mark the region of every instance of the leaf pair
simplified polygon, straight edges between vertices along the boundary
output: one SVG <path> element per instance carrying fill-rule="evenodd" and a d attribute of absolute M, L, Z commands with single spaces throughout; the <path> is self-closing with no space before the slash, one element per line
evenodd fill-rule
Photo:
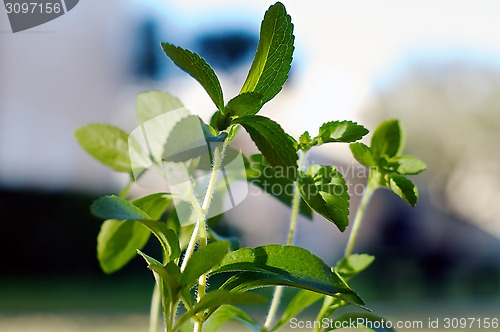
<path fill-rule="evenodd" d="M 177 66 L 199 82 L 208 94 L 222 115 L 237 116 L 256 114 L 264 104 L 278 94 L 288 77 L 291 65 L 294 47 L 293 25 L 290 17 L 286 12 L 284 5 L 279 2 L 269 7 L 262 22 L 258 47 L 251 67 L 239 95 L 234 98 L 225 106 L 221 84 L 215 72 L 205 60 L 198 55 L 188 50 L 166 43 L 161 44 L 164 52 Z"/>
<path fill-rule="evenodd" d="M 98 161 L 116 171 L 134 174 L 134 168 L 147 168 L 152 162 L 156 162 L 160 160 L 164 150 L 164 145 L 167 139 L 168 131 L 163 128 L 148 128 L 156 135 L 148 135 L 146 144 L 149 151 L 145 152 L 136 139 L 117 127 L 112 125 L 99 123 L 93 123 L 80 127 L 75 131 L 75 135 L 78 142 L 86 151 Z M 154 90 L 139 93 L 136 100 L 136 115 L 138 124 L 143 125 L 150 120 L 160 115 L 174 110 L 183 108 L 182 103 L 175 97 L 167 93 Z M 159 121 L 153 124 L 161 127 L 162 123 Z"/>
<path fill-rule="evenodd" d="M 297 157 L 293 141 L 283 130 L 280 125 L 268 118 L 256 115 L 262 106 L 278 94 L 281 90 L 288 77 L 292 62 L 294 47 L 293 25 L 291 19 L 282 3 L 278 2 L 268 8 L 262 22 L 258 47 L 250 69 L 239 95 L 232 99 L 225 105 L 221 84 L 215 72 L 205 60 L 198 55 L 188 50 L 166 43 L 161 44 L 164 52 L 178 67 L 187 73 L 200 83 L 214 103 L 218 110 L 212 118 L 211 125 L 219 130 L 224 130 L 233 125 L 241 125 L 246 130 L 261 152 L 273 166 L 285 167 L 294 173 L 297 166 Z"/>
<path fill-rule="evenodd" d="M 412 206 L 416 205 L 418 198 L 418 191 L 416 186 L 404 175 L 413 175 L 424 171 L 427 167 L 424 162 L 415 156 L 403 155 L 402 151 L 404 147 L 404 134 L 402 129 L 398 120 L 392 119 L 383 122 L 378 126 L 373 134 L 370 147 L 362 143 L 358 142 L 349 144 L 351 151 L 355 159 L 363 165 L 370 168 L 369 186 L 375 189 L 378 187 L 386 187 L 390 189 L 405 201 Z"/>
<path fill-rule="evenodd" d="M 354 142 L 360 139 L 368 133 L 368 130 L 363 126 L 351 121 L 332 121 L 323 124 L 319 129 L 318 135 L 312 139 L 308 131 L 306 131 L 300 136 L 297 148 L 298 150 L 307 151 L 312 147 L 321 145 L 332 142 L 342 142 L 347 143 Z"/>

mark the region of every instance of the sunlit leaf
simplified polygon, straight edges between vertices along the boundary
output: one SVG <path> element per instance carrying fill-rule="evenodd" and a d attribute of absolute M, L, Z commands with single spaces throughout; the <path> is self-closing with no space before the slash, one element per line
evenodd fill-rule
<path fill-rule="evenodd" d="M 122 172 L 132 173 L 132 169 L 129 154 L 129 142 L 131 143 L 131 150 L 134 154 L 134 158 L 138 158 L 138 163 L 147 163 L 148 157 L 136 141 L 132 139 L 129 141 L 129 137 L 124 131 L 117 127 L 107 124 L 93 123 L 81 127 L 75 131 L 75 135 L 78 142 L 88 153 L 103 164 L 117 171 Z"/>
<path fill-rule="evenodd" d="M 271 165 L 275 167 L 281 167 L 287 176 L 292 176 L 296 173 L 298 156 L 292 139 L 285 132 L 280 125 L 268 118 L 256 115 L 246 116 L 235 119 L 234 122 L 243 126 L 250 136 L 260 151 Z"/>
<path fill-rule="evenodd" d="M 247 282 L 256 284 L 265 282 L 269 285 L 281 284 L 306 289 L 333 296 L 341 293 L 349 297 L 350 301 L 360 304 L 364 303 L 349 286 L 319 258 L 303 248 L 294 246 L 285 246 L 272 244 L 254 248 L 244 248 L 234 251 L 228 253 L 221 262 L 220 266 L 214 269 L 210 274 L 215 274 L 223 272 L 239 272 L 233 278 L 237 278 L 242 275 L 242 271 L 263 273 L 261 277 L 257 278 L 254 275 L 249 278 L 243 278 L 232 284 L 235 286 L 240 282 Z M 266 285 L 261 284 L 261 287 Z"/>
<path fill-rule="evenodd" d="M 221 112 L 224 108 L 223 94 L 219 80 L 213 69 L 208 64 L 205 60 L 195 53 L 168 43 L 161 43 L 164 52 L 178 67 L 187 73 L 200 83 L 206 91 L 214 103 Z"/>
<path fill-rule="evenodd" d="M 262 94 L 263 98 L 262 103 L 263 104 L 272 99 L 282 88 L 287 79 L 291 66 L 294 48 L 293 44 L 294 42 L 293 27 L 290 16 L 287 14 L 285 6 L 278 1 L 275 5 L 270 6 L 264 17 L 261 26 L 259 42 L 253 62 L 240 93 L 255 92 Z"/>
<path fill-rule="evenodd" d="M 347 186 L 341 174 L 333 166 L 327 166 L 313 165 L 308 168 L 307 173 L 300 172 L 297 180 L 297 184 L 303 199 L 312 209 L 322 216 L 336 225 L 340 231 L 344 231 L 349 223 L 348 214 L 349 216 L 349 195 Z"/>

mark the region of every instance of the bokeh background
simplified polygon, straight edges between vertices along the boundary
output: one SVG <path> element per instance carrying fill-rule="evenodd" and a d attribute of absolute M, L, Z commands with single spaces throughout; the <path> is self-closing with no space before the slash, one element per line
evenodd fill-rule
<path fill-rule="evenodd" d="M 391 319 L 422 320 L 437 317 L 500 317 L 500 104 L 500 4 L 494 0 L 395 1 L 293 1 L 283 0 L 295 26 L 296 45 L 291 75 L 282 92 L 261 111 L 281 124 L 295 138 L 306 130 L 314 134 L 324 121 L 354 119 L 372 131 L 381 120 L 398 117 L 407 132 L 407 153 L 421 157 L 430 166 L 427 171 L 412 178 L 421 191 L 418 206 L 412 209 L 388 191 L 378 191 L 371 201 L 356 250 L 377 256 L 373 266 L 352 283 L 376 313 Z M 262 16 L 273 1 L 82 0 L 71 12 L 44 25 L 13 35 L 5 11 L 0 10 L 0 210 L 2 214 L 0 236 L 0 331 L 146 331 L 150 297 L 153 285 L 151 276 L 139 257 L 123 270 L 108 276 L 99 270 L 95 246 L 101 221 L 90 215 L 89 204 L 100 195 L 118 192 L 127 179 L 121 174 L 115 173 L 91 158 L 77 145 L 73 131 L 90 122 L 108 122 L 129 131 L 135 127 L 135 98 L 138 93 L 152 88 L 170 92 L 195 107 L 206 120 L 215 109 L 201 87 L 190 77 L 173 66 L 161 50 L 160 42 L 166 41 L 188 48 L 202 55 L 217 71 L 227 98 L 238 93 L 255 52 Z M 287 207 L 253 188 L 245 201 L 226 215 L 219 227 L 229 235 L 240 236 L 243 246 L 285 242 L 289 215 Z M 311 221 L 300 219 L 296 241 L 332 265 L 341 257 L 348 237 L 318 215 Z M 318 148 L 309 156 L 313 161 L 333 164 L 343 171 L 353 190 L 364 184 L 366 172 L 349 155 L 347 146 L 333 145 Z M 248 137 L 242 134 L 235 143 L 248 153 L 256 151 Z M 354 193 L 351 204 L 353 217 L 359 196 Z M 158 248 L 150 242 L 144 251 L 154 253 Z M 263 321 L 264 313 L 255 312 L 256 318 Z"/>

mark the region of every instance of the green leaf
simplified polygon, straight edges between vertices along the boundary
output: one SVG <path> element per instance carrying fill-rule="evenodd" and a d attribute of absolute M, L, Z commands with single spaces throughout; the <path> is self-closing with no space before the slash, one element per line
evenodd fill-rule
<path fill-rule="evenodd" d="M 390 119 L 382 122 L 378 126 L 374 132 L 371 140 L 371 144 L 370 149 L 374 158 L 377 160 L 381 157 L 385 156 L 390 157 L 394 157 L 402 151 L 403 147 L 403 133 L 399 121 L 394 119 Z"/>
<path fill-rule="evenodd" d="M 346 280 L 348 280 L 358 274 L 364 270 L 374 261 L 375 257 L 370 255 L 364 254 L 354 254 L 344 258 L 338 262 L 335 268 L 338 274 Z"/>
<path fill-rule="evenodd" d="M 173 96 L 168 93 L 160 91 L 154 90 L 150 90 L 138 94 L 136 100 L 136 115 L 138 123 L 142 124 L 152 119 L 157 116 L 176 109 L 183 108 L 184 106 L 179 100 L 178 98 Z"/>
<path fill-rule="evenodd" d="M 349 195 L 347 186 L 341 174 L 333 166 L 327 166 L 313 165 L 308 168 L 307 173 L 300 172 L 297 180 L 297 184 L 302 197 L 311 208 L 319 214 L 336 225 L 340 231 L 344 231 L 349 223 L 348 217 L 349 213 Z"/>
<path fill-rule="evenodd" d="M 366 328 L 370 331 L 383 332 L 391 332 L 396 330 L 383 326 L 388 324 L 381 324 L 382 320 L 383 321 L 387 322 L 387 320 L 375 315 L 369 313 L 361 312 L 355 312 L 353 313 L 347 313 L 342 315 L 331 321 L 329 325 L 330 327 L 324 330 L 325 332 L 334 330 L 338 329 L 337 327 L 357 328 L 361 328 L 364 326 L 368 327 L 372 326 L 373 328 Z M 360 323 L 364 322 L 366 324 L 352 325 L 353 322 L 360 322 Z M 376 326 L 381 326 L 378 328 L 374 327 Z"/>
<path fill-rule="evenodd" d="M 144 247 L 148 241 L 151 233 L 149 230 L 138 222 L 133 221 L 127 222 L 111 219 L 103 222 L 97 238 L 97 254 L 99 263 L 102 269 L 106 273 L 112 273 L 120 269 L 127 264 L 130 260 L 136 256 L 136 250 Z"/>
<path fill-rule="evenodd" d="M 273 331 L 277 330 L 288 322 L 292 318 L 296 316 L 305 309 L 313 304 L 318 301 L 324 298 L 324 295 L 322 294 L 302 289 L 296 294 L 288 304 L 282 315 L 280 319 L 272 329 Z"/>
<path fill-rule="evenodd" d="M 419 173 L 423 171 L 427 168 L 427 165 L 421 160 L 418 157 L 406 155 L 397 156 L 386 160 L 386 164 L 383 166 L 389 171 L 396 172 L 403 175 L 414 175 Z"/>
<path fill-rule="evenodd" d="M 206 142 L 206 139 L 202 129 L 201 121 L 199 117 L 194 115 L 189 115 L 176 122 L 172 128 L 166 141 L 164 144 L 162 159 L 163 161 L 174 162 L 184 162 L 201 156 L 204 160 L 209 159 L 209 152 Z M 209 166 L 211 164 L 210 159 L 208 161 Z M 206 160 L 202 163 L 207 163 Z"/>
<path fill-rule="evenodd" d="M 292 139 L 285 132 L 280 125 L 268 118 L 256 115 L 235 118 L 234 122 L 242 125 L 246 130 L 258 148 L 272 166 L 277 167 L 282 167 L 284 173 L 289 177 L 293 178 L 296 173 L 298 156 Z"/>
<path fill-rule="evenodd" d="M 210 120 L 210 126 L 220 131 L 226 130 L 229 126 L 231 122 L 231 119 L 229 115 L 223 115 L 222 113 L 217 111 L 213 115 Z"/>
<path fill-rule="evenodd" d="M 295 185 L 294 181 L 286 176 L 288 175 L 273 167 L 269 164 L 261 154 L 253 154 L 247 162 L 246 168 L 247 180 L 248 182 L 256 186 L 288 206 L 292 206 Z M 312 210 L 301 197 L 299 208 L 300 213 L 306 217 L 312 220 Z"/>
<path fill-rule="evenodd" d="M 284 284 L 295 287 L 306 289 L 325 294 L 334 296 L 340 293 L 347 295 L 352 302 L 362 304 L 364 303 L 347 284 L 319 258 L 303 248 L 294 246 L 285 246 L 273 244 L 253 248 L 244 248 L 230 252 L 225 256 L 220 265 L 211 272 L 211 275 L 226 272 L 240 272 L 233 277 L 237 278 L 242 275 L 242 271 L 262 273 L 262 278 L 240 279 L 243 282 L 254 282 L 258 283 L 264 280 L 272 280 L 281 282 L 273 284 Z"/>
<path fill-rule="evenodd" d="M 172 303 L 176 302 L 179 297 L 180 283 L 181 274 L 180 269 L 174 262 L 170 262 L 165 265 L 145 254 L 139 250 L 136 252 L 143 257 L 148 264 L 148 268 L 155 273 L 156 273 L 155 278 L 158 276 L 160 280 L 157 279 L 157 283 L 164 282 L 166 286 L 165 292 L 164 293 Z M 164 296 L 162 300 L 165 300 Z"/>
<path fill-rule="evenodd" d="M 136 199 L 132 200 L 131 203 L 146 213 L 150 216 L 152 220 L 156 220 L 160 219 L 163 214 L 171 204 L 172 200 L 169 195 L 170 194 L 164 193 L 155 193 Z"/>
<path fill-rule="evenodd" d="M 356 143 L 351 143 L 349 146 L 352 153 L 354 157 L 358 162 L 367 167 L 372 167 L 376 166 L 376 162 L 374 160 L 369 147 L 364 144 L 359 142 L 354 142 Z"/>
<path fill-rule="evenodd" d="M 297 148 L 299 150 L 305 151 L 309 150 L 312 145 L 313 144 L 312 139 L 308 131 L 305 131 L 299 138 L 299 140 Z"/>
<path fill-rule="evenodd" d="M 164 252 L 164 254 L 168 261 L 172 261 L 180 257 L 180 248 L 179 239 L 177 235 L 173 230 L 169 229 L 165 223 L 157 221 L 151 220 L 140 220 L 139 222 L 145 226 L 153 233 L 160 243 Z"/>
<path fill-rule="evenodd" d="M 356 141 L 360 139 L 368 133 L 368 130 L 363 126 L 351 121 L 332 121 L 323 124 L 320 128 L 318 136 L 313 140 L 314 145 L 320 145 L 325 143 L 334 142 L 352 142 Z"/>
<path fill-rule="evenodd" d="M 246 92 L 235 97 L 229 101 L 225 109 L 224 114 L 232 116 L 255 115 L 261 107 L 263 98 L 262 94 L 254 92 Z"/>
<path fill-rule="evenodd" d="M 417 187 L 413 184 L 411 180 L 403 176 L 394 174 L 389 174 L 389 188 L 402 199 L 413 207 L 416 205 L 418 198 L 418 191 Z"/>
<path fill-rule="evenodd" d="M 179 317 L 173 329 L 174 331 L 178 330 L 181 326 L 198 313 L 208 309 L 215 310 L 219 307 L 226 304 L 246 304 L 263 303 L 267 301 L 267 299 L 261 295 L 249 293 L 233 293 L 223 290 L 217 290 L 208 293 L 197 303 L 194 306 L 191 310 L 189 310 Z"/>
<path fill-rule="evenodd" d="M 278 1 L 275 5 L 270 6 L 264 17 L 261 26 L 259 42 L 255 56 L 247 77 L 244 83 L 240 93 L 251 92 L 257 92 L 263 95 L 263 104 L 272 99 L 282 88 L 287 79 L 291 66 L 294 48 L 293 25 L 284 5 Z"/>
<path fill-rule="evenodd" d="M 130 202 L 124 199 L 114 195 L 104 196 L 96 200 L 91 206 L 91 210 L 93 214 L 100 218 L 107 219 L 103 224 L 98 236 L 98 245 L 97 247 L 98 259 L 102 269 L 107 273 L 115 272 L 127 264 L 136 254 L 136 250 L 144 247 L 148 240 L 151 234 L 148 228 L 152 229 L 155 236 L 159 236 L 157 229 L 150 227 L 157 222 L 149 219 L 159 219 L 166 209 L 171 204 L 171 200 L 164 193 L 157 193 L 134 200 Z M 174 257 L 179 255 L 179 249 L 176 249 L 175 239 L 178 237 L 174 234 L 167 235 L 168 243 L 168 248 L 170 248 L 170 257 Z M 133 220 L 140 220 L 141 223 L 147 223 L 146 227 Z M 124 223 L 123 220 L 129 220 Z"/>
<path fill-rule="evenodd" d="M 123 131 L 117 127 L 105 124 L 93 123 L 81 127 L 75 131 L 75 135 L 78 142 L 90 155 L 105 165 L 117 171 L 122 172 L 132 173 L 132 169 L 129 154 L 129 136 Z M 139 145 L 135 140 L 131 139 L 131 153 L 133 153 L 135 158 L 139 158 L 144 161 L 148 159 L 147 155 L 143 152 Z"/>
<path fill-rule="evenodd" d="M 187 263 L 182 275 L 181 284 L 190 288 L 198 279 L 201 275 L 207 272 L 215 266 L 219 264 L 227 253 L 230 245 L 229 241 L 220 241 L 211 243 L 206 246 L 202 247 L 195 251 Z"/>
<path fill-rule="evenodd" d="M 99 198 L 93 202 L 91 206 L 91 210 L 92 214 L 99 218 L 106 219 L 129 220 L 151 220 L 152 218 L 145 212 L 125 199 L 114 195 L 107 195 Z"/>
<path fill-rule="evenodd" d="M 214 103 L 221 112 L 224 110 L 224 105 L 223 94 L 219 80 L 214 71 L 205 60 L 195 53 L 168 43 L 161 43 L 164 52 L 175 64 L 178 67 L 187 73 L 200 83 L 206 91 Z"/>
<path fill-rule="evenodd" d="M 244 324 L 245 325 L 250 328 L 251 331 L 259 331 L 257 323 L 241 309 L 237 307 L 230 305 L 223 305 L 211 315 L 203 325 L 203 332 L 217 332 L 222 325 L 230 320 L 234 320 Z"/>

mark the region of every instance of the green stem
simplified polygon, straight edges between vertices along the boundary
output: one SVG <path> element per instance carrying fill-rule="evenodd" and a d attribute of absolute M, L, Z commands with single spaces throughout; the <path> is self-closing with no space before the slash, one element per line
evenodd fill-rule
<path fill-rule="evenodd" d="M 188 245 L 186 251 L 183 261 L 180 268 L 180 271 L 183 272 L 186 266 L 188 261 L 193 253 L 197 242 L 199 230 L 199 223 L 196 223 Z"/>
<path fill-rule="evenodd" d="M 230 145 L 230 140 L 226 140 L 222 147 L 217 147 L 214 152 L 214 157 L 212 169 L 208 185 L 203 202 L 201 205 L 192 191 L 188 197 L 196 215 L 196 224 L 189 242 L 181 267 L 181 273 L 185 268 L 194 251 L 198 238 L 200 247 L 205 247 L 208 243 L 208 238 L 207 225 L 206 223 L 208 210 L 209 210 L 217 183 L 217 179 L 226 148 Z M 206 290 L 206 274 L 204 274 L 198 279 L 197 302 L 198 302 L 204 297 Z M 194 332 L 201 332 L 203 322 L 195 317 Z"/>
<path fill-rule="evenodd" d="M 157 332 L 158 320 L 160 314 L 161 302 L 161 298 L 159 288 L 157 283 L 155 281 L 155 285 L 151 302 L 150 314 L 149 325 L 149 332 Z"/>
<path fill-rule="evenodd" d="M 369 201 L 372 195 L 376 188 L 376 187 L 371 180 L 371 177 L 369 177 L 368 183 L 357 211 L 355 219 L 353 225 L 345 251 L 345 257 L 351 256 L 354 246 L 364 214 Z"/>
<path fill-rule="evenodd" d="M 329 308 L 333 302 L 334 298 L 330 296 L 326 296 L 325 294 L 323 304 L 316 318 L 316 321 L 321 321 L 326 312 Z M 321 326 L 316 326 L 315 324 L 314 331 L 315 332 L 320 332 L 322 328 Z"/>
<path fill-rule="evenodd" d="M 133 183 L 133 182 L 132 178 L 121 191 L 119 195 L 122 198 L 126 198 L 128 194 Z"/>
<path fill-rule="evenodd" d="M 297 186 L 294 181 L 294 194 L 292 204 L 292 210 L 288 235 L 287 241 L 287 245 L 292 245 L 294 239 L 298 217 L 299 212 L 300 200 L 300 193 Z M 262 331 L 263 332 L 269 331 L 276 315 L 277 314 L 284 288 L 283 286 L 277 286 L 274 291 L 272 300 Z M 299 152 L 299 165 L 298 169 L 301 170 L 303 169 L 306 158 L 306 153 Z"/>

